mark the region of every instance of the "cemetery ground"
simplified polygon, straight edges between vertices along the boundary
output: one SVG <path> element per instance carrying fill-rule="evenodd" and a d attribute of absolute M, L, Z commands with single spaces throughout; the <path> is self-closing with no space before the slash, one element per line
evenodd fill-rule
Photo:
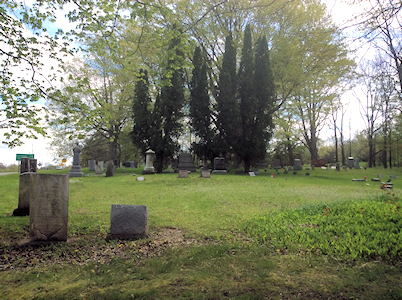
<path fill-rule="evenodd" d="M 188 178 L 178 178 L 178 173 L 146 175 L 144 181 L 138 181 L 132 173 L 141 174 L 141 169 L 122 168 L 112 177 L 92 176 L 70 179 L 68 234 L 71 242 L 38 246 L 16 246 L 17 242 L 28 237 L 29 217 L 13 217 L 12 212 L 18 203 L 18 174 L 0 176 L 0 299 L 265 299 L 402 299 L 402 222 L 401 197 L 402 175 L 400 170 L 368 169 L 340 171 L 330 170 L 298 171 L 297 175 L 260 169 L 260 174 L 255 177 L 243 175 L 213 175 L 209 178 L 201 178 L 198 172 L 190 174 Z M 135 204 L 148 206 L 150 230 L 148 238 L 140 240 L 104 240 L 110 229 L 110 212 L 112 204 Z M 386 181 L 395 173 L 393 191 L 380 190 L 381 183 L 370 181 L 380 173 L 385 176 L 380 180 Z M 351 181 L 367 176 L 367 182 Z M 69 170 L 58 170 L 55 174 L 65 174 Z"/>

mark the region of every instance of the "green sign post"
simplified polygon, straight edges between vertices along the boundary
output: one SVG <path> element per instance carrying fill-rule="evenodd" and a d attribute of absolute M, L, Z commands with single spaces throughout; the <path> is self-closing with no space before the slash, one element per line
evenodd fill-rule
<path fill-rule="evenodd" d="M 16 160 L 19 161 L 22 159 L 20 158 L 27 157 L 31 159 L 34 159 L 34 154 L 16 154 Z"/>

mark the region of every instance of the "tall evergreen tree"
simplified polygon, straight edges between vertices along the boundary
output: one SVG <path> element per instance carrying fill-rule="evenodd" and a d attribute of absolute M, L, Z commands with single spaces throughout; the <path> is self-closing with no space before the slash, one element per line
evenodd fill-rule
<path fill-rule="evenodd" d="M 131 133 L 131 138 L 134 145 L 140 148 L 142 153 L 145 155 L 145 153 L 150 147 L 151 135 L 151 131 L 152 127 L 150 123 L 151 119 L 151 112 L 149 111 L 149 107 L 151 102 L 151 98 L 149 94 L 149 87 L 148 74 L 146 70 L 140 69 L 140 73 L 136 82 L 134 95 L 133 108 L 133 123 L 134 121 L 133 129 Z"/>
<path fill-rule="evenodd" d="M 257 39 L 256 48 L 256 54 L 254 60 L 251 31 L 250 25 L 247 25 L 244 34 L 244 41 L 238 77 L 238 88 L 241 123 L 241 140 L 235 148 L 235 152 L 242 160 L 244 164 L 244 171 L 249 172 L 252 163 L 257 162 L 264 158 L 266 152 L 267 144 L 271 136 L 272 118 L 270 110 L 272 109 L 274 98 L 274 84 L 269 62 L 268 44 L 265 37 Z"/>
<path fill-rule="evenodd" d="M 174 25 L 172 27 L 172 37 L 167 54 L 167 64 L 164 75 L 164 83 L 162 87 L 158 106 L 159 108 L 154 113 L 153 119 L 160 123 L 159 132 L 161 134 L 159 143 L 155 145 L 156 158 L 155 165 L 157 172 L 162 172 L 164 165 L 167 161 L 179 148 L 178 140 L 182 131 L 182 126 L 181 121 L 183 117 L 183 108 L 185 104 L 184 85 L 184 79 L 182 65 L 184 60 L 184 56 L 181 47 L 184 42 L 183 32 Z"/>
<path fill-rule="evenodd" d="M 214 133 L 211 126 L 211 120 L 210 99 L 208 91 L 209 90 L 207 78 L 206 65 L 205 61 L 201 53 L 201 49 L 197 46 L 194 52 L 193 63 L 194 67 L 192 73 L 192 77 L 189 88 L 190 88 L 189 110 L 190 122 L 192 129 L 198 138 L 198 141 L 192 144 L 192 148 L 197 155 L 206 159 L 212 159 L 213 158 L 211 154 L 212 150 L 211 144 L 214 136 Z"/>
<path fill-rule="evenodd" d="M 218 130 L 218 134 L 215 143 L 215 149 L 224 154 L 231 152 L 231 147 L 233 148 L 237 144 L 240 135 L 239 126 L 239 122 L 240 118 L 239 113 L 239 108 L 236 95 L 237 94 L 236 69 L 236 52 L 231 34 L 229 34 L 226 39 L 225 44 L 225 50 L 223 57 L 222 65 L 219 77 L 219 83 L 218 85 L 219 93 L 216 100 L 216 113 L 217 115 L 216 126 Z"/>

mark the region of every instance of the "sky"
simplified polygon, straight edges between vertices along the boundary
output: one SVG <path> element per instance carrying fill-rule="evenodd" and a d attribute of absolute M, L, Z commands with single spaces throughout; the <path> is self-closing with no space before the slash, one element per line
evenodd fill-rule
<path fill-rule="evenodd" d="M 16 154 L 34 154 L 39 163 L 43 165 L 50 164 L 58 164 L 62 161 L 54 161 L 53 155 L 49 149 L 50 138 L 46 138 L 39 136 L 37 140 L 29 139 L 23 139 L 24 145 L 10 149 L 5 145 L 1 143 L 4 139 L 2 129 L 0 129 L 0 163 L 8 165 L 13 164 L 17 164 L 16 158 Z M 348 112 L 346 113 L 344 125 L 346 136 L 349 136 L 349 129 L 353 135 L 357 131 L 364 129 L 364 123 L 359 112 L 359 104 L 351 90 L 342 95 L 342 102 L 348 103 Z M 361 5 L 352 6 L 345 4 L 343 0 L 323 0 L 333 17 L 334 22 L 342 28 L 350 18 L 361 10 Z M 64 17 L 65 12 L 61 11 L 58 15 L 57 23 L 48 28 L 49 32 L 53 31 L 59 26 L 66 30 L 72 29 L 74 25 L 69 23 Z M 333 130 L 326 126 L 320 133 L 320 138 L 326 140 L 331 138 L 333 134 Z M 360 57 L 367 55 L 367 49 L 359 48 L 359 45 L 351 43 L 350 46 L 352 50 L 358 49 L 355 56 Z M 46 65 L 51 66 L 50 62 L 46 60 Z M 71 157 L 67 164 L 71 164 Z"/>

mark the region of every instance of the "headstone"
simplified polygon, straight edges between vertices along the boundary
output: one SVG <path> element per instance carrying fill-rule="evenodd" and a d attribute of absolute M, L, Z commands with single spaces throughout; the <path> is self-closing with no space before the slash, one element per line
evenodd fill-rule
<path fill-rule="evenodd" d="M 324 166 L 322 166 L 321 169 L 325 170 L 328 169 Z"/>
<path fill-rule="evenodd" d="M 383 175 L 381 174 L 377 174 L 378 179 L 379 178 L 383 178 Z"/>
<path fill-rule="evenodd" d="M 31 187 L 30 191 L 31 195 L 30 208 L 30 241 L 67 241 L 68 212 L 69 196 L 69 175 L 47 174 L 34 174 L 31 178 Z"/>
<path fill-rule="evenodd" d="M 396 175 L 390 175 L 391 180 L 392 179 L 396 179 L 397 178 Z"/>
<path fill-rule="evenodd" d="M 371 181 L 380 182 L 380 179 L 378 178 L 371 178 Z"/>
<path fill-rule="evenodd" d="M 364 182 L 367 180 L 365 179 L 352 179 L 352 181 Z"/>
<path fill-rule="evenodd" d="M 137 180 L 140 181 L 144 181 L 144 177 L 137 177 Z"/>
<path fill-rule="evenodd" d="M 354 158 L 352 157 L 348 157 L 348 167 L 350 168 L 354 167 Z"/>
<path fill-rule="evenodd" d="M 188 171 L 186 170 L 180 170 L 178 171 L 179 175 L 178 178 L 188 178 Z"/>
<path fill-rule="evenodd" d="M 313 165 L 311 165 L 311 169 L 314 170 L 315 168 L 315 166 Z"/>
<path fill-rule="evenodd" d="M 114 165 L 113 161 L 107 161 L 105 165 L 106 171 L 106 177 L 110 177 L 113 176 L 114 172 L 113 173 Z"/>
<path fill-rule="evenodd" d="M 311 174 L 308 172 L 307 171 L 306 176 L 309 176 Z"/>
<path fill-rule="evenodd" d="M 146 237 L 148 233 L 148 229 L 149 217 L 148 209 L 146 205 L 111 205 L 111 222 L 110 233 L 106 239 L 137 239 Z"/>
<path fill-rule="evenodd" d="M 288 167 L 288 171 L 293 171 L 293 167 L 289 166 L 291 167 Z"/>
<path fill-rule="evenodd" d="M 355 163 L 355 167 L 356 169 L 360 169 L 361 168 L 359 164 L 359 160 L 360 159 L 356 158 Z"/>
<path fill-rule="evenodd" d="M 196 172 L 196 168 L 193 163 L 193 158 L 191 154 L 189 153 L 181 153 L 178 158 L 178 168 L 177 166 L 178 171 L 182 170 L 186 170 L 192 172 Z"/>
<path fill-rule="evenodd" d="M 312 160 L 311 163 L 312 166 L 319 167 L 326 166 L 326 164 L 327 164 L 325 159 L 315 159 L 317 160 Z"/>
<path fill-rule="evenodd" d="M 293 169 L 296 170 L 302 170 L 301 160 L 299 159 L 295 159 L 294 161 L 294 165 Z"/>
<path fill-rule="evenodd" d="M 137 164 L 133 161 L 127 161 L 125 164 L 126 167 L 129 168 L 137 168 Z"/>
<path fill-rule="evenodd" d="M 104 161 L 99 161 L 98 164 L 100 167 L 100 171 L 103 172 L 104 170 Z"/>
<path fill-rule="evenodd" d="M 347 166 L 345 165 L 344 167 L 343 165 L 344 171 L 347 171 Z"/>
<path fill-rule="evenodd" d="M 201 170 L 201 177 L 204 178 L 211 178 L 209 170 Z"/>
<path fill-rule="evenodd" d="M 73 165 L 69 173 L 68 173 L 70 178 L 75 177 L 83 177 L 84 175 L 81 169 L 80 164 L 80 154 L 81 150 L 80 150 L 78 142 L 76 142 L 74 143 L 73 152 Z"/>
<path fill-rule="evenodd" d="M 340 162 L 336 162 L 336 171 L 340 171 Z"/>
<path fill-rule="evenodd" d="M 20 173 L 22 174 L 25 173 L 30 172 L 30 158 L 26 157 L 22 157 L 20 161 L 21 161 L 20 169 Z"/>
<path fill-rule="evenodd" d="M 95 171 L 96 160 L 88 160 L 88 165 L 89 171 Z"/>
<path fill-rule="evenodd" d="M 281 169 L 282 167 L 281 168 L 281 163 L 279 159 L 275 159 L 273 168 L 277 170 L 277 169 Z"/>
<path fill-rule="evenodd" d="M 30 166 L 29 170 L 31 170 L 28 172 L 36 173 L 37 171 L 37 159 L 30 159 L 29 164 L 30 162 Z"/>
<path fill-rule="evenodd" d="M 227 170 L 225 160 L 225 158 L 221 157 L 215 157 L 214 160 L 214 170 L 211 172 L 214 174 L 227 174 Z"/>
<path fill-rule="evenodd" d="M 27 173 L 20 174 L 19 183 L 19 187 L 18 206 L 13 212 L 13 216 L 25 216 L 29 215 L 29 210 L 31 198 L 31 177 L 37 173 L 25 172 Z"/>
<path fill-rule="evenodd" d="M 249 172 L 249 176 L 254 177 L 256 176 L 254 172 Z"/>
<path fill-rule="evenodd" d="M 336 166 L 331 166 L 331 170 L 332 169 L 336 170 Z"/>
<path fill-rule="evenodd" d="M 100 175 L 101 174 L 101 170 L 99 165 L 95 165 L 95 173 L 96 175 Z"/>
<path fill-rule="evenodd" d="M 150 149 L 145 153 L 146 155 L 146 165 L 142 173 L 145 174 L 155 174 L 155 170 L 154 169 L 153 164 L 155 153 L 155 152 Z"/>
<path fill-rule="evenodd" d="M 123 162 L 122 164 L 121 160 L 119 166 L 120 164 L 120 168 L 124 167 L 123 166 Z"/>

